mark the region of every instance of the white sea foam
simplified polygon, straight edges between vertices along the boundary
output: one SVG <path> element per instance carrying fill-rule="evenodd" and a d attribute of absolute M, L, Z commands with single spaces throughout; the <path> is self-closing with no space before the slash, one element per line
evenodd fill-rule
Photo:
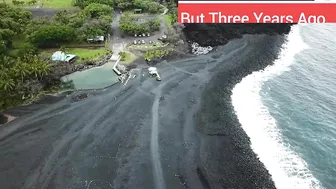
<path fill-rule="evenodd" d="M 319 184 L 318 180 L 311 174 L 305 161 L 297 154 L 293 151 L 291 151 L 289 146 L 283 142 L 281 133 L 276 124 L 275 120 L 270 114 L 267 108 L 262 103 L 260 93 L 261 88 L 264 82 L 277 76 L 290 69 L 290 65 L 294 62 L 294 55 L 309 47 L 301 39 L 299 30 L 300 26 L 293 26 L 291 33 L 287 37 L 287 41 L 284 45 L 278 59 L 275 61 L 274 65 L 267 67 L 265 70 L 253 73 L 244 78 L 241 82 L 234 87 L 232 97 L 232 102 L 238 118 L 244 130 L 251 139 L 251 147 L 269 171 L 277 188 L 280 189 L 317 189 L 322 188 Z"/>

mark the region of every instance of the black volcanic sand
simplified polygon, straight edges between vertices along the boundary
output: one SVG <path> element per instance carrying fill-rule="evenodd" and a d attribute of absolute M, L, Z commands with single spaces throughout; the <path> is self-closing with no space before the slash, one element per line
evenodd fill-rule
<path fill-rule="evenodd" d="M 234 40 L 210 54 L 157 65 L 162 80 L 161 82 L 148 78 L 146 69 L 135 70 L 137 77 L 130 79 L 127 85 L 114 85 L 107 89 L 90 92 L 78 101 L 73 99 L 71 95 L 52 104 L 36 104 L 29 107 L 36 112 L 20 117 L 0 128 L 0 189 L 91 189 L 95 188 L 108 189 L 133 189 L 197 189 L 201 188 L 268 189 L 275 188 L 270 176 L 251 149 L 249 139 L 241 128 L 233 111 L 230 97 L 232 87 L 251 71 L 261 69 L 273 62 L 284 39 L 282 36 L 263 36 L 245 36 L 241 39 Z"/>

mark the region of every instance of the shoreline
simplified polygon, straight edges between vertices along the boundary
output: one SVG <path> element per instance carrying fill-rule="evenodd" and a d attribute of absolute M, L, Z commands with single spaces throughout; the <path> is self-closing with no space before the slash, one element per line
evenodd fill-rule
<path fill-rule="evenodd" d="M 203 138 L 204 149 L 216 147 L 222 150 L 216 154 L 207 155 L 207 159 L 212 159 L 216 162 L 208 163 L 201 169 L 206 173 L 209 183 L 213 183 L 211 188 L 216 188 L 216 186 L 221 186 L 227 188 L 258 189 L 260 188 L 275 189 L 275 185 L 269 172 L 252 149 L 250 139 L 240 124 L 232 104 L 231 98 L 232 90 L 243 78 L 249 75 L 253 72 L 262 70 L 268 66 L 273 64 L 276 59 L 284 40 L 284 36 L 264 36 L 263 45 L 270 48 L 258 48 L 258 50 L 253 51 L 253 55 L 258 63 L 254 62 L 249 53 L 245 56 L 239 65 L 238 60 L 235 65 L 223 65 L 207 86 L 203 95 L 201 108 L 198 113 L 198 127 L 204 135 Z M 221 166 L 214 171 L 214 165 Z M 242 38 L 250 38 L 245 36 Z M 227 170 L 231 172 L 228 174 Z"/>

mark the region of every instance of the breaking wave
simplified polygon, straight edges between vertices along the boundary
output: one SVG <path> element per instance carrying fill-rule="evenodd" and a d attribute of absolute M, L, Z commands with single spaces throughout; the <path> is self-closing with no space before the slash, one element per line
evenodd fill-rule
<path fill-rule="evenodd" d="M 276 121 L 270 114 L 266 106 L 263 105 L 260 92 L 264 82 L 277 76 L 290 69 L 290 65 L 293 63 L 295 55 L 308 47 L 303 41 L 300 35 L 300 26 L 297 25 L 292 27 L 291 33 L 287 35 L 287 41 L 283 46 L 279 57 L 274 63 L 274 64 L 259 72 L 254 72 L 246 77 L 233 88 L 231 99 L 237 116 L 244 130 L 251 139 L 251 147 L 268 170 L 272 177 L 275 184 L 278 189 L 292 189 L 296 188 L 305 189 L 318 189 L 322 188 L 316 178 L 311 174 L 305 161 L 300 156 L 290 149 L 289 145 L 284 143 L 282 137 L 281 132 L 277 126 Z"/>

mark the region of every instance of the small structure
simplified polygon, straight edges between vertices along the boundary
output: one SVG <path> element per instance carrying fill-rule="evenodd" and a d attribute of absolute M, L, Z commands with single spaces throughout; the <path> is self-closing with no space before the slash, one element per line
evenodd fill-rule
<path fill-rule="evenodd" d="M 55 52 L 54 52 L 51 58 L 54 61 L 58 61 L 70 63 L 74 61 L 75 61 L 76 57 L 76 55 L 71 54 L 67 54 L 61 51 L 57 51 Z"/>
<path fill-rule="evenodd" d="M 94 36 L 96 37 L 87 39 L 87 41 L 93 43 L 91 42 L 101 43 L 105 41 L 105 37 L 103 36 Z"/>
<path fill-rule="evenodd" d="M 156 76 L 157 72 L 157 69 L 154 67 L 149 67 L 148 69 L 150 76 Z"/>
<path fill-rule="evenodd" d="M 157 71 L 157 68 L 153 67 L 150 67 L 148 68 L 149 74 L 151 77 L 156 77 L 157 82 L 158 81 L 161 81 L 161 77 L 159 75 Z"/>
<path fill-rule="evenodd" d="M 134 9 L 134 13 L 137 14 L 141 14 L 142 13 L 142 9 Z"/>

